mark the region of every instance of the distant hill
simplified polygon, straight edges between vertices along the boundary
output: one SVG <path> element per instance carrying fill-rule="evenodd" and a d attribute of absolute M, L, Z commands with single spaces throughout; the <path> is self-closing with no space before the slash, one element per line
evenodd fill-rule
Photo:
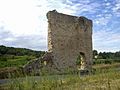
<path fill-rule="evenodd" d="M 9 55 L 22 56 L 26 55 L 31 56 L 40 57 L 46 52 L 44 51 L 37 51 L 29 49 L 23 48 L 21 48 L 9 47 L 2 45 L 0 45 L 0 56 L 3 55 L 1 56 L 5 55 Z"/>
<path fill-rule="evenodd" d="M 33 59 L 43 56 L 45 53 L 45 51 L 36 51 L 24 48 L 19 48 L 11 47 L 7 47 L 3 45 L 0 45 L 0 68 L 4 68 L 11 67 L 11 68 L 20 67 L 26 64 L 31 60 L 35 60 Z"/>

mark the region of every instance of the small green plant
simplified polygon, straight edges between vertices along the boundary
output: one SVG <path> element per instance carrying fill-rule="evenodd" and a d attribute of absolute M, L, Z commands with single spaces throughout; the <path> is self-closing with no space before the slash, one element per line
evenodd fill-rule
<path fill-rule="evenodd" d="M 76 65 L 81 65 L 81 56 L 79 54 L 76 60 Z"/>

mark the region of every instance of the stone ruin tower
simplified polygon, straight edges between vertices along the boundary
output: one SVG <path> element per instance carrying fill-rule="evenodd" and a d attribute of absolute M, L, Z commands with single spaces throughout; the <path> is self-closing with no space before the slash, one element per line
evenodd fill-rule
<path fill-rule="evenodd" d="M 81 74 L 87 71 L 91 71 L 92 67 L 92 21 L 86 18 L 81 16 L 82 17 L 73 16 L 60 13 L 56 12 L 58 11 L 52 10 L 54 11 L 50 11 L 47 13 L 48 25 L 48 52 L 42 57 L 36 59 L 31 61 L 27 64 L 22 67 L 22 71 L 27 74 L 34 73 L 35 75 L 42 74 L 42 69 L 47 71 L 49 73 L 64 73 L 67 71 L 65 70 L 76 71 L 78 68 L 78 64 L 77 66 L 76 62 L 79 56 L 80 58 L 80 71 L 82 71 L 82 73 L 80 72 Z M 46 62 L 47 64 L 44 63 Z"/>
<path fill-rule="evenodd" d="M 51 11 L 50 10 L 47 14 L 48 24 L 48 53 L 51 53 L 52 55 L 52 60 L 54 64 L 59 70 L 72 69 L 77 69 L 76 61 L 78 56 L 80 55 L 81 56 L 83 61 L 82 62 L 81 69 L 85 69 L 90 70 L 92 66 L 92 21 L 82 16 L 79 17 L 75 16 L 68 15 L 60 13 L 59 13 L 55 10 Z"/>

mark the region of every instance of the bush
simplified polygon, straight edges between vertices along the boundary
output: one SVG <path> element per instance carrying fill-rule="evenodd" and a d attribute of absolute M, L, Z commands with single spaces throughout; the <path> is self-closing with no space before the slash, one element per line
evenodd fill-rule
<path fill-rule="evenodd" d="M 7 58 L 5 57 L 0 57 L 0 61 L 7 61 Z"/>
<path fill-rule="evenodd" d="M 115 61 L 108 59 L 99 59 L 95 60 L 94 58 L 93 63 L 94 64 L 110 64 Z"/>
<path fill-rule="evenodd" d="M 104 64 L 111 64 L 112 62 L 112 61 L 107 59 L 107 60 L 104 61 Z"/>

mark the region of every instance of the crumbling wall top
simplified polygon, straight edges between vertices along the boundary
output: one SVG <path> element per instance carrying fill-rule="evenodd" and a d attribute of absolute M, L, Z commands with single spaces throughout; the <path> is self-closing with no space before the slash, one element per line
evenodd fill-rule
<path fill-rule="evenodd" d="M 65 17 L 69 16 L 69 18 L 80 21 L 82 21 L 80 20 L 89 21 L 91 24 L 92 22 L 93 21 L 83 16 L 79 16 L 78 18 L 78 16 L 74 16 L 61 13 L 60 13 L 55 10 L 51 10 L 53 11 L 49 11 L 47 14 L 48 21 L 52 19 L 50 18 L 54 19 L 53 18 L 55 19 L 55 17 L 59 16 L 57 15 Z"/>
<path fill-rule="evenodd" d="M 52 11 L 49 11 L 47 14 L 47 16 L 48 22 L 54 25 L 57 23 L 55 22 L 60 23 L 69 24 L 73 24 L 77 27 L 78 26 L 82 26 L 80 27 L 84 29 L 82 30 L 87 30 L 86 28 L 86 27 L 83 26 L 91 27 L 92 25 L 92 20 L 89 19 L 83 16 L 78 17 L 78 16 L 67 15 L 62 13 L 59 13 L 55 10 Z M 87 29 L 90 30 L 92 29 Z M 92 35 L 92 30 L 91 32 Z"/>

